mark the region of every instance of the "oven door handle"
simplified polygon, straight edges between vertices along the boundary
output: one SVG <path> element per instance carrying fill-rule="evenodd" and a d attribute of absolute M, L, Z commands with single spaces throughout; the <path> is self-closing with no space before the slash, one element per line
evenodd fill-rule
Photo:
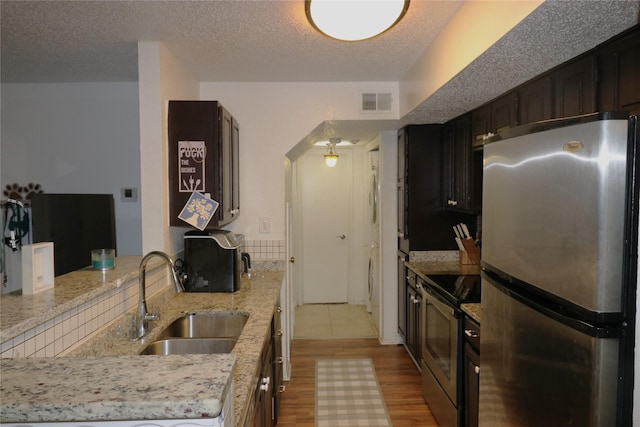
<path fill-rule="evenodd" d="M 427 287 L 423 287 L 423 297 L 426 303 L 434 306 L 437 310 L 446 315 L 448 315 L 456 319 L 459 317 L 457 312 L 455 308 L 443 302 L 436 296 L 432 290 Z"/>

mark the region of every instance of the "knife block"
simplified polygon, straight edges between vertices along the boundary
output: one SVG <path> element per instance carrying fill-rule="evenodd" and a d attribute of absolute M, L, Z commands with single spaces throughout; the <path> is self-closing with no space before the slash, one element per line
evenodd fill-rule
<path fill-rule="evenodd" d="M 471 265 L 478 265 L 480 262 L 480 256 L 479 251 L 474 242 L 473 239 L 460 239 L 466 251 L 460 251 L 460 264 Z"/>

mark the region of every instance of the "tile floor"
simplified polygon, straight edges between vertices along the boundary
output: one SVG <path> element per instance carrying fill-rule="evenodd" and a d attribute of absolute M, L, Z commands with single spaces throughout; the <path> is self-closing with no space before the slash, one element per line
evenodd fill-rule
<path fill-rule="evenodd" d="M 331 304 L 308 304 L 296 307 L 294 339 L 336 339 L 359 338 L 378 338 L 378 333 L 370 313 L 367 313 L 365 305 Z"/>

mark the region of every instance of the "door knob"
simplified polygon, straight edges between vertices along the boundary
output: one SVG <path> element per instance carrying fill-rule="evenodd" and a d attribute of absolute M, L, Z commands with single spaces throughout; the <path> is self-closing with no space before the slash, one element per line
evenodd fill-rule
<path fill-rule="evenodd" d="M 294 263 L 295 262 L 295 258 L 293 256 L 291 257 L 290 257 L 289 261 L 290 263 Z"/>

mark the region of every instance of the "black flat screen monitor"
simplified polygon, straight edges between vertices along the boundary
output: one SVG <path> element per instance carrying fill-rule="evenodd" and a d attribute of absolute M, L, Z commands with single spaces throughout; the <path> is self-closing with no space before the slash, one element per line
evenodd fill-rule
<path fill-rule="evenodd" d="M 31 195 L 32 224 L 32 238 L 34 243 L 45 242 L 54 242 L 54 274 L 57 276 L 86 267 L 91 265 L 91 250 L 95 249 L 108 248 L 116 249 L 116 239 L 114 199 L 112 194 L 52 194 L 43 193 Z"/>

